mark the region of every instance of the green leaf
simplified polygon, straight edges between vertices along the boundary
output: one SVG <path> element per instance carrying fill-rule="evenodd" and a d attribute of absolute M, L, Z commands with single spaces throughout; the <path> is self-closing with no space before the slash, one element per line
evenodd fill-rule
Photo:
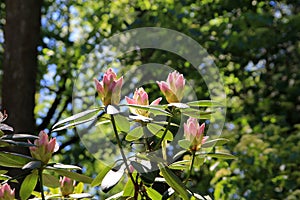
<path fill-rule="evenodd" d="M 178 145 L 184 149 L 189 149 L 190 148 L 191 142 L 189 140 L 183 139 L 184 140 L 180 140 L 178 141 Z"/>
<path fill-rule="evenodd" d="M 52 129 L 54 129 L 51 131 L 56 131 L 65 129 L 71 126 L 75 126 L 75 125 L 87 122 L 97 118 L 98 112 L 104 108 L 95 108 L 97 109 L 93 109 L 81 112 L 81 113 L 76 114 L 61 121 L 60 121 L 54 125 L 53 125 Z M 74 121 L 78 120 L 79 119 L 85 117 L 85 118 L 89 115 L 93 115 L 87 118 L 89 119 L 87 119 L 75 122 Z M 69 122 L 73 121 L 73 123 L 71 123 L 67 125 L 63 126 L 59 128 L 55 128 L 61 125 Z"/>
<path fill-rule="evenodd" d="M 106 166 L 96 177 L 92 182 L 91 185 L 91 187 L 94 187 L 100 185 L 102 181 L 105 176 L 109 171 L 110 169 L 111 171 L 112 166 Z"/>
<path fill-rule="evenodd" d="M 147 193 L 151 200 L 152 199 L 162 199 L 162 195 L 158 192 L 152 188 L 148 187 L 146 189 Z"/>
<path fill-rule="evenodd" d="M 189 198 L 188 191 L 186 187 L 182 182 L 168 167 L 163 165 L 164 164 L 159 163 L 158 165 L 160 170 L 168 185 L 174 189 L 184 200 L 189 200 Z"/>
<path fill-rule="evenodd" d="M 107 192 L 115 186 L 121 179 L 124 173 L 125 168 L 125 164 L 123 164 L 120 168 L 120 169 L 116 171 L 112 170 L 109 171 L 105 176 L 102 181 L 101 186 L 102 191 L 106 193 Z"/>
<path fill-rule="evenodd" d="M 0 165 L 6 167 L 22 168 L 24 165 L 33 160 L 32 159 L 32 158 L 21 154 L 5 152 L 0 152 Z"/>
<path fill-rule="evenodd" d="M 219 138 L 215 139 L 206 141 L 204 144 L 203 143 L 201 147 L 204 148 L 210 148 L 216 146 L 220 146 L 230 141 L 230 140 L 223 138 Z"/>
<path fill-rule="evenodd" d="M 82 193 L 84 189 L 84 184 L 81 182 L 79 182 L 74 189 L 74 193 Z"/>
<path fill-rule="evenodd" d="M 159 106 L 146 106 L 131 104 L 128 104 L 124 105 L 119 105 L 122 106 L 126 106 L 138 109 L 145 110 L 155 115 L 163 115 L 170 116 L 170 113 L 166 111 L 163 109 L 159 108 Z"/>
<path fill-rule="evenodd" d="M 58 169 L 53 167 L 47 166 L 46 169 L 49 170 L 53 171 L 62 176 L 65 176 L 80 182 L 86 183 L 90 184 L 93 180 L 92 178 L 85 175 L 74 172 L 69 171 L 64 169 Z"/>
<path fill-rule="evenodd" d="M 179 170 L 184 170 L 190 166 L 191 162 L 190 160 L 180 160 L 182 161 L 178 161 L 171 164 L 169 166 L 170 169 Z"/>
<path fill-rule="evenodd" d="M 54 168 L 61 169 L 69 169 L 82 170 L 80 167 L 73 165 L 69 165 L 58 163 L 57 163 L 53 165 Z"/>
<path fill-rule="evenodd" d="M 130 181 L 129 179 L 125 185 L 124 189 L 123 190 L 123 195 L 121 195 L 125 197 L 134 196 L 134 185 L 131 180 Z"/>
<path fill-rule="evenodd" d="M 164 127 L 156 124 L 150 123 L 148 123 L 147 126 L 148 130 L 154 135 L 160 138 L 163 136 L 165 129 Z M 165 139 L 171 141 L 173 140 L 173 136 L 172 131 L 171 133 L 168 129 L 167 132 L 165 136 Z"/>
<path fill-rule="evenodd" d="M 3 136 L 2 135 L 1 139 L 12 139 L 16 140 L 14 139 L 18 140 L 16 139 L 22 140 L 37 139 L 38 137 L 39 136 L 28 134 L 7 134 Z"/>
<path fill-rule="evenodd" d="M 22 200 L 27 200 L 30 196 L 34 189 L 37 183 L 38 179 L 38 174 L 36 170 L 31 173 L 32 174 L 27 175 L 22 184 L 20 190 L 20 196 Z"/>
<path fill-rule="evenodd" d="M 52 175 L 45 173 L 43 173 L 43 183 L 46 187 L 55 188 L 60 187 L 59 179 L 56 177 Z"/>
<path fill-rule="evenodd" d="M 142 126 L 139 126 L 137 127 L 132 130 L 127 134 L 125 139 L 128 141 L 132 141 L 137 140 L 143 136 L 144 135 L 143 128 Z"/>
<path fill-rule="evenodd" d="M 185 109 L 190 107 L 186 104 L 184 103 L 171 103 L 167 105 L 169 106 L 173 106 L 180 109 Z"/>
<path fill-rule="evenodd" d="M 1 140 L 1 142 L 4 142 L 2 145 L 6 145 L 4 143 L 7 143 L 7 146 L 12 145 L 20 146 L 25 147 L 36 146 L 33 144 L 31 144 L 27 142 L 22 142 L 11 140 L 4 139 L 6 140 Z"/>
<path fill-rule="evenodd" d="M 187 116 L 199 119 L 209 119 L 211 118 L 211 114 L 215 112 L 211 111 L 208 112 L 206 111 L 201 111 L 197 109 L 189 108 L 185 109 L 182 110 L 182 114 L 183 114 Z"/>
<path fill-rule="evenodd" d="M 31 161 L 22 167 L 22 169 L 32 169 L 30 170 L 40 168 L 42 166 L 42 162 L 40 161 L 34 160 L 36 161 Z"/>
<path fill-rule="evenodd" d="M 192 107 L 224 107 L 224 105 L 218 102 L 217 102 L 210 100 L 198 100 L 200 101 L 196 101 L 188 102 L 187 104 Z"/>
<path fill-rule="evenodd" d="M 87 198 L 88 199 L 92 199 L 93 195 L 92 195 L 88 193 L 81 193 L 79 194 L 70 194 L 69 197 L 73 199 L 83 199 Z"/>
<path fill-rule="evenodd" d="M 110 115 L 115 115 L 120 113 L 120 112 L 117 107 L 110 105 L 108 105 L 105 110 L 106 113 Z"/>
<path fill-rule="evenodd" d="M 206 156 L 214 158 L 223 159 L 236 159 L 237 157 L 233 155 L 226 153 L 215 153 L 201 154 L 197 154 L 196 152 L 196 155 Z"/>
<path fill-rule="evenodd" d="M 116 125 L 119 131 L 120 130 L 122 132 L 127 132 L 125 133 L 129 132 L 130 128 L 130 124 L 128 119 L 127 118 L 123 116 L 118 114 L 119 115 L 114 115 L 114 120 L 115 118 Z"/>

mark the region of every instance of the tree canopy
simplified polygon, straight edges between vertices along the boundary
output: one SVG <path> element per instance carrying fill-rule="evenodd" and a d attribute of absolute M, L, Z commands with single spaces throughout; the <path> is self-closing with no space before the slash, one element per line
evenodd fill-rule
<path fill-rule="evenodd" d="M 226 120 L 222 136 L 230 140 L 222 149 L 235 155 L 238 159 L 226 161 L 212 159 L 200 168 L 198 172 L 190 175 L 194 181 L 193 190 L 209 195 L 215 199 L 300 199 L 300 176 L 299 172 L 300 158 L 299 144 L 300 138 L 300 72 L 299 68 L 300 50 L 300 0 L 269 1 L 247 0 L 228 1 L 208 0 L 198 1 L 182 0 L 178 1 L 170 0 L 126 0 L 114 1 L 96 0 L 92 1 L 78 0 L 44 0 L 41 7 L 41 33 L 37 35 L 38 64 L 36 77 L 34 111 L 35 133 L 45 129 L 49 131 L 55 123 L 72 115 L 73 86 L 79 75 L 80 70 L 86 65 L 110 65 L 122 73 L 134 66 L 138 72 L 139 66 L 149 63 L 158 63 L 170 66 L 183 74 L 186 79 L 193 80 L 198 87 L 194 89 L 199 99 L 209 99 L 209 93 L 204 81 L 197 73 L 193 73 L 194 68 L 188 61 L 173 53 L 155 49 L 144 49 L 131 52 L 112 62 L 107 57 L 100 60 L 94 55 L 100 43 L 115 34 L 141 27 L 160 27 L 175 30 L 192 38 L 205 48 L 218 68 L 224 82 L 224 86 L 227 97 L 227 107 Z M 51 133 L 53 137 L 57 137 L 61 147 L 54 157 L 54 161 L 78 165 L 84 168 L 86 176 L 96 176 L 104 167 L 82 144 L 75 128 Z M 4 11 L 7 3 L 1 2 L 0 21 L 0 61 L 1 74 L 8 73 L 3 63 L 5 51 L 3 29 L 6 23 L 5 17 L 10 14 Z M 154 92 L 157 86 L 147 86 L 147 92 L 155 99 L 161 95 Z M 2 77 L 0 85 L 8 90 L 16 83 L 4 84 Z M 111 191 L 111 195 L 125 184 L 124 183 L 120 183 Z M 103 198 L 106 194 L 97 189 L 92 191 Z M 16 40 L 7 36 L 6 40 Z M 22 110 L 17 114 L 22 115 Z"/>

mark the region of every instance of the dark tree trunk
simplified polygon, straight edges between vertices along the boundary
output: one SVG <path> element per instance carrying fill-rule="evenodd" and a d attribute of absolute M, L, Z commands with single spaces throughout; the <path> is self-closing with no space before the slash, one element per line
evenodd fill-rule
<path fill-rule="evenodd" d="M 5 3 L 6 22 L 4 28 L 4 53 L 2 95 L 2 109 L 5 109 L 9 115 L 6 123 L 13 127 L 16 132 L 24 132 L 35 133 L 35 121 L 34 117 L 35 95 L 36 82 L 37 64 L 37 47 L 40 36 L 40 24 L 42 0 L 6 0 Z M 25 154 L 29 154 L 28 148 L 22 148 L 16 147 L 9 150 Z M 21 169 L 12 169 L 8 171 L 10 176 L 15 176 L 21 173 Z M 20 184 L 11 184 L 16 190 L 16 196 L 18 199 Z M 19 179 L 20 183 L 23 181 Z"/>
<path fill-rule="evenodd" d="M 5 48 L 3 68 L 2 101 L 2 108 L 6 110 L 9 116 L 7 123 L 14 127 L 15 132 L 33 132 L 35 127 L 34 114 L 34 98 L 36 82 L 37 64 L 37 46 L 40 35 L 41 0 L 6 0 L 6 23 L 4 28 Z"/>

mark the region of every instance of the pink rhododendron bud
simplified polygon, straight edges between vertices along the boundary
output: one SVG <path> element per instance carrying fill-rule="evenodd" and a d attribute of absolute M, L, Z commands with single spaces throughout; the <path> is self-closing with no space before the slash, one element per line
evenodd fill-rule
<path fill-rule="evenodd" d="M 208 137 L 204 136 L 205 123 L 204 123 L 200 125 L 199 124 L 197 120 L 197 119 L 190 117 L 187 121 L 187 123 L 184 123 L 184 132 L 185 138 L 191 142 L 191 150 L 199 150 L 202 144 L 205 142 Z"/>
<path fill-rule="evenodd" d="M 101 100 L 105 106 L 112 104 L 112 105 L 116 105 L 120 102 L 121 94 L 121 90 L 123 81 L 123 77 L 117 79 L 117 76 L 110 67 L 105 73 L 103 77 L 103 79 L 100 83 L 97 79 L 94 79 L 97 91 Z"/>
<path fill-rule="evenodd" d="M 135 92 L 132 99 L 128 97 L 125 97 L 126 100 L 128 104 L 132 104 L 139 105 L 148 106 L 149 104 L 148 94 L 145 91 L 142 87 L 140 88 L 135 90 Z M 134 108 L 130 108 L 131 112 L 135 114 L 141 115 L 147 117 L 149 116 L 149 112 L 146 110 L 138 109 Z M 157 98 L 157 99 L 153 101 L 150 105 L 158 105 L 162 98 Z"/>
<path fill-rule="evenodd" d="M 0 200 L 14 200 L 15 198 L 15 189 L 11 189 L 11 188 L 6 182 L 5 184 L 0 186 Z"/>
<path fill-rule="evenodd" d="M 63 179 L 61 176 L 60 179 L 60 187 L 61 193 L 63 196 L 67 196 L 73 193 L 75 185 L 75 181 L 69 178 L 64 176 Z"/>
<path fill-rule="evenodd" d="M 159 84 L 160 89 L 165 96 L 167 101 L 170 103 L 177 103 L 181 101 L 184 95 L 185 80 L 183 76 L 183 75 L 176 71 L 174 71 L 168 75 L 167 81 L 157 81 L 158 86 Z"/>
<path fill-rule="evenodd" d="M 59 148 L 55 138 L 50 139 L 50 142 L 48 136 L 44 131 L 41 131 L 39 134 L 39 138 L 34 141 L 34 145 L 36 146 L 29 147 L 32 157 L 43 162 L 45 164 L 47 164 L 52 156 L 52 153 L 56 152 Z"/>

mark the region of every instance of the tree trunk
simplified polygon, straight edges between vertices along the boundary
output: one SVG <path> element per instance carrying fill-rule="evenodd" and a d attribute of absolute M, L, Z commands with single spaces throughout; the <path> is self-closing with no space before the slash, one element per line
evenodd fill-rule
<path fill-rule="evenodd" d="M 37 64 L 37 47 L 40 36 L 40 24 L 42 0 L 6 0 L 5 5 L 6 21 L 4 29 L 4 55 L 2 87 L 2 109 L 8 113 L 8 118 L 6 123 L 13 127 L 15 133 L 24 132 L 35 133 L 35 121 L 34 117 L 35 95 L 36 82 Z M 25 154 L 29 154 L 28 148 L 15 147 L 8 150 Z M 21 173 L 21 169 L 9 169 L 9 176 L 15 176 Z M 9 183 L 16 189 L 16 198 L 18 198 L 20 184 Z M 19 183 L 23 182 L 19 179 Z"/>
<path fill-rule="evenodd" d="M 7 123 L 14 127 L 15 132 L 33 132 L 35 128 L 34 112 L 34 99 L 36 82 L 37 64 L 37 46 L 40 36 L 41 0 L 6 0 L 6 23 L 4 29 L 5 47 L 3 69 L 2 100 L 2 108 L 6 110 L 9 116 Z"/>

